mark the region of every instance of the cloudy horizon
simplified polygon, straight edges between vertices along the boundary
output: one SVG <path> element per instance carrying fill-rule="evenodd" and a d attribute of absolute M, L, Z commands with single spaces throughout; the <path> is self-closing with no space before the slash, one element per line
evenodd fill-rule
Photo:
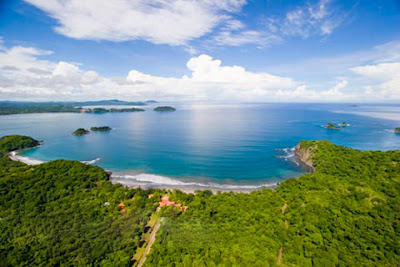
<path fill-rule="evenodd" d="M 129 1 L 125 0 L 101 2 L 86 1 L 84 5 L 78 0 L 61 1 L 27 0 L 21 3 L 6 4 L 0 9 L 3 17 L 0 29 L 0 100 L 49 101 L 77 101 L 106 99 L 179 101 L 183 100 L 257 102 L 394 102 L 400 101 L 400 37 L 395 22 L 400 22 L 400 7 L 394 0 L 372 6 L 358 1 L 342 3 L 338 1 L 323 0 L 291 3 L 286 6 L 267 4 L 262 11 L 256 3 L 243 0 L 229 1 Z M 362 39 L 365 34 L 374 34 L 374 38 Z M 375 22 L 376 16 L 386 20 L 381 22 Z M 370 14 L 369 18 L 361 17 L 363 13 Z M 391 16 L 382 16 L 388 11 Z"/>

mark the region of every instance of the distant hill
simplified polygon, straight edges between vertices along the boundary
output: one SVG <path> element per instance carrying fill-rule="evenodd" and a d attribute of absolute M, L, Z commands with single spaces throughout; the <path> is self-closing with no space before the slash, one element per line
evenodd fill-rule
<path fill-rule="evenodd" d="M 92 101 L 76 102 L 72 102 L 75 103 L 77 105 L 89 106 L 100 105 L 137 105 L 142 106 L 147 104 L 145 103 L 154 103 L 152 102 L 147 102 L 149 101 L 144 102 L 140 101 L 129 102 L 118 100 L 102 100 L 98 101 Z"/>
<path fill-rule="evenodd" d="M 0 115 L 20 114 L 33 113 L 43 113 L 66 112 L 80 112 L 82 106 L 144 106 L 151 103 L 156 103 L 156 100 L 150 100 L 145 102 L 141 101 L 136 101 L 130 102 L 118 100 L 101 100 L 97 101 L 87 101 L 79 102 L 57 101 L 39 102 L 17 101 L 0 101 Z"/>
<path fill-rule="evenodd" d="M 42 102 L 20 101 L 0 101 L 0 107 L 3 105 L 30 105 L 34 106 L 51 105 L 62 105 L 83 106 L 104 105 L 145 105 L 148 103 L 156 103 L 158 102 L 154 100 L 142 101 L 123 101 L 115 99 L 111 100 L 107 100 L 87 101 L 46 101 Z"/>

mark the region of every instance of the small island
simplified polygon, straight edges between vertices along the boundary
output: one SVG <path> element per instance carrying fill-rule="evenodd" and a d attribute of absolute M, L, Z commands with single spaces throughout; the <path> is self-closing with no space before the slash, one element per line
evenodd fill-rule
<path fill-rule="evenodd" d="M 85 135 L 89 133 L 89 131 L 83 128 L 79 128 L 73 132 L 73 135 L 80 136 Z"/>
<path fill-rule="evenodd" d="M 347 122 L 343 122 L 338 125 L 341 127 L 347 127 L 351 124 L 345 123 Z"/>
<path fill-rule="evenodd" d="M 393 132 L 396 133 L 400 133 L 400 127 L 397 127 L 393 129 Z"/>
<path fill-rule="evenodd" d="M 93 131 L 104 132 L 111 131 L 112 129 L 111 127 L 107 126 L 103 126 L 101 127 L 91 127 L 90 130 Z"/>
<path fill-rule="evenodd" d="M 176 111 L 176 109 L 172 107 L 168 106 L 161 106 L 156 108 L 155 107 L 154 111 L 159 112 L 171 112 Z"/>
<path fill-rule="evenodd" d="M 341 130 L 340 129 L 342 128 L 339 126 L 335 125 L 331 123 L 327 123 L 324 127 L 327 129 Z"/>

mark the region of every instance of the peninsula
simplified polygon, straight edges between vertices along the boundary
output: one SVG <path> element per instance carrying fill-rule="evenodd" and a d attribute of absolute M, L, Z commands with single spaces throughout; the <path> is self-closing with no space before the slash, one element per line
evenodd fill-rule
<path fill-rule="evenodd" d="M 127 112 L 144 111 L 143 109 L 137 108 L 113 108 L 109 109 L 101 108 L 83 108 L 81 107 L 98 106 L 145 106 L 149 104 L 155 103 L 154 100 L 143 102 L 129 102 L 117 100 L 103 100 L 99 101 L 94 101 L 72 102 L 31 102 L 9 101 L 0 101 L 0 115 L 22 114 L 31 113 L 69 113 L 92 112 L 96 113 L 109 112 Z"/>

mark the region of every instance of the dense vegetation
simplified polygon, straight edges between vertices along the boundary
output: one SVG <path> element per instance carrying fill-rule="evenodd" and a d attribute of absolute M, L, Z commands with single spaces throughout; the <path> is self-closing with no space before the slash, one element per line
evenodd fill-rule
<path fill-rule="evenodd" d="M 395 134 L 396 133 L 400 133 L 400 127 L 398 127 L 394 129 Z"/>
<path fill-rule="evenodd" d="M 155 208 L 152 200 L 147 197 L 149 192 L 138 189 L 134 190 L 111 184 L 107 173 L 99 167 L 90 166 L 74 161 L 59 160 L 34 166 L 30 166 L 12 161 L 4 155 L 0 159 L 0 266 L 99 266 L 127 266 L 133 263 L 132 258 L 143 234 L 146 224 Z M 35 146 L 37 142 L 30 138 L 18 136 L 9 136 L 0 139 L 0 148 L 3 153 L 12 150 Z M 123 213 L 118 205 L 122 200 L 125 206 Z"/>
<path fill-rule="evenodd" d="M 169 112 L 176 111 L 176 109 L 172 107 L 168 106 L 159 106 L 161 107 L 157 107 L 153 110 L 155 111 L 160 112 Z"/>
<path fill-rule="evenodd" d="M 36 146 L 40 145 L 40 142 L 30 137 L 17 135 L 11 135 L 7 136 L 4 136 L 0 138 L 0 157 L 2 157 L 8 153 L 9 152 L 22 149 L 35 147 Z"/>
<path fill-rule="evenodd" d="M 23 102 L 22 103 L 18 102 L 0 102 L 0 115 L 20 114 L 29 113 L 50 113 L 69 112 L 73 112 L 75 113 L 80 112 L 80 108 L 70 105 L 51 103 L 35 103 L 31 102 L 27 103 Z"/>
<path fill-rule="evenodd" d="M 112 130 L 111 127 L 107 126 L 102 126 L 100 127 L 91 127 L 90 130 L 93 131 L 102 131 L 100 132 L 106 131 L 110 131 Z"/>
<path fill-rule="evenodd" d="M 342 128 L 339 126 L 335 125 L 331 123 L 327 123 L 324 127 L 327 129 L 334 129 L 339 130 Z"/>
<path fill-rule="evenodd" d="M 274 266 L 279 262 L 286 266 L 397 266 L 400 260 L 400 151 L 379 152 L 375 151 L 364 152 L 331 144 L 325 141 L 310 142 L 304 140 L 298 147 L 304 155 L 304 160 L 311 156 L 315 172 L 284 181 L 274 190 L 267 189 L 255 191 L 249 194 L 232 192 L 214 194 L 210 191 L 200 191 L 195 194 L 186 194 L 177 190 L 169 193 L 171 200 L 190 206 L 186 212 L 170 206 L 161 209 L 163 219 L 154 244 L 145 262 L 145 266 Z M 6 154 L 12 150 L 36 146 L 38 142 L 28 137 L 8 136 L 0 139 L 0 150 L 3 155 L 0 159 L 0 266 L 59 265 L 125 266 L 134 263 L 132 259 L 146 229 L 146 225 L 164 191 L 156 190 L 148 191 L 129 189 L 109 183 L 108 174 L 100 168 L 73 161 L 60 160 L 34 166 L 29 166 L 9 160 Z M 124 202 L 124 212 L 117 204 Z M 150 192 L 154 194 L 153 198 L 146 197 Z"/>
<path fill-rule="evenodd" d="M 73 132 L 73 135 L 80 136 L 84 135 L 89 134 L 89 131 L 83 128 L 79 128 Z"/>
<path fill-rule="evenodd" d="M 186 213 L 180 213 L 168 207 L 162 211 L 165 217 L 151 252 L 146 261 L 147 266 L 276 266 L 282 250 L 281 264 L 290 266 L 397 266 L 400 261 L 400 151 L 378 152 L 362 152 L 348 148 L 337 146 L 325 141 L 318 142 L 303 142 L 299 145 L 304 148 L 311 148 L 315 172 L 285 181 L 274 190 L 265 189 L 248 194 L 240 193 L 223 193 L 215 194 L 205 191 L 195 194 L 184 194 L 178 191 L 171 194 L 172 199 L 190 207 Z"/>

